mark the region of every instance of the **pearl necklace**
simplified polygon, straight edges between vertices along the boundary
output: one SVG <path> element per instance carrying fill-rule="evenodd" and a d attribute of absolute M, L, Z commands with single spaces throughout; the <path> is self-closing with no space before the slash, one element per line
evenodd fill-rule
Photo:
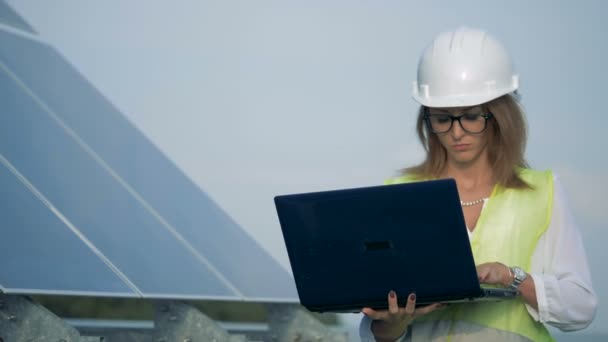
<path fill-rule="evenodd" d="M 488 197 L 483 198 L 472 201 L 466 202 L 461 200 L 460 202 L 461 206 L 472 206 L 478 204 L 487 200 L 488 200 Z"/>

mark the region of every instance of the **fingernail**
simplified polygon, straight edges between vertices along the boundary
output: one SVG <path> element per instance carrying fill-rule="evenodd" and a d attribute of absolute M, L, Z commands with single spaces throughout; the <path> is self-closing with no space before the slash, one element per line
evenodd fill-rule
<path fill-rule="evenodd" d="M 395 291 L 391 290 L 389 293 L 389 295 L 391 298 L 395 298 L 396 294 Z"/>
<path fill-rule="evenodd" d="M 413 293 L 412 294 L 411 293 L 409 297 L 412 301 L 416 300 L 416 295 L 417 294 Z"/>

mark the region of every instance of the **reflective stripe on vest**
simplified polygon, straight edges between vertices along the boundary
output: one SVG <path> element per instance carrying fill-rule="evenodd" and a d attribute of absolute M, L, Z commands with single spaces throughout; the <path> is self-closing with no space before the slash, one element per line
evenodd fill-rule
<path fill-rule="evenodd" d="M 533 190 L 507 189 L 496 185 L 479 218 L 470 240 L 476 265 L 488 262 L 500 262 L 506 265 L 522 267 L 526 272 L 530 271 L 532 255 L 539 239 L 548 227 L 552 210 L 553 188 L 553 177 L 550 171 L 543 172 L 526 169 L 519 169 L 518 174 L 525 182 L 532 186 Z M 533 341 L 554 341 L 543 324 L 535 321 L 529 314 L 521 298 L 499 302 L 484 302 L 455 304 L 417 319 L 422 321 L 437 320 L 462 321 L 521 335 Z M 404 183 L 419 180 L 411 176 L 406 175 L 388 180 L 386 184 Z"/>

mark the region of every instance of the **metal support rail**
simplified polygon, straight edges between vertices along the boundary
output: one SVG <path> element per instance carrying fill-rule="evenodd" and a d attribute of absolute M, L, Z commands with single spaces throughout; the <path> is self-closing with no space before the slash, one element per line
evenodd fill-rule
<path fill-rule="evenodd" d="M 219 342 L 287 341 L 302 342 L 306 341 L 347 342 L 347 336 L 344 332 L 334 331 L 319 321 L 299 306 L 291 304 L 268 304 L 268 324 L 227 323 L 214 321 L 192 306 L 178 301 L 156 301 L 154 321 L 83 320 L 73 319 L 62 319 L 26 296 L 0 294 L 0 342 L 28 342 L 32 341 L 67 342 L 190 342 L 200 341 Z"/>

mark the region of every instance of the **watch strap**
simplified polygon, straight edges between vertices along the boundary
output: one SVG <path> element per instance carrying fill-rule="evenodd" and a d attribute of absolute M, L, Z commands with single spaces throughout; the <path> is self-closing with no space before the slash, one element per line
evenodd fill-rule
<path fill-rule="evenodd" d="M 527 275 L 525 271 L 519 267 L 515 266 L 516 267 L 510 267 L 510 270 L 513 276 L 513 280 L 509 288 L 510 288 L 514 290 L 520 289 L 519 288 L 521 284 L 527 277 Z"/>

